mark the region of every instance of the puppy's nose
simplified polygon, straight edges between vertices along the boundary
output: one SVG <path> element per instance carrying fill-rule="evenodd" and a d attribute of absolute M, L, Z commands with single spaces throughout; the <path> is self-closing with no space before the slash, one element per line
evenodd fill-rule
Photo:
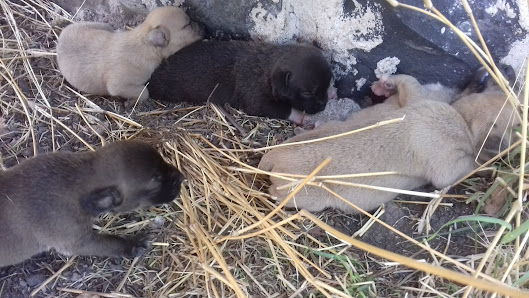
<path fill-rule="evenodd" d="M 191 21 L 193 25 L 193 27 L 199 36 L 200 35 L 201 37 L 205 37 L 206 33 L 207 33 L 207 29 L 205 25 L 201 23 L 195 21 Z"/>
<path fill-rule="evenodd" d="M 515 82 L 516 78 L 516 73 L 513 68 L 509 65 L 501 63 L 498 66 L 500 70 L 509 83 L 512 84 Z"/>
<path fill-rule="evenodd" d="M 183 174 L 178 170 L 175 168 L 171 173 L 169 177 L 171 181 L 173 181 L 174 184 L 180 184 L 185 178 Z"/>

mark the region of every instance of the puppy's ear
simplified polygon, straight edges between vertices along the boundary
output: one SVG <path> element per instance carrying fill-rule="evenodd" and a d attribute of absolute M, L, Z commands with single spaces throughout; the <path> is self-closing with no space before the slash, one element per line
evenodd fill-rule
<path fill-rule="evenodd" d="M 291 72 L 277 69 L 273 72 L 272 77 L 272 88 L 274 97 L 278 98 L 284 97 L 288 97 L 289 93 L 290 82 Z"/>
<path fill-rule="evenodd" d="M 122 204 L 123 198 L 117 187 L 113 186 L 95 190 L 90 193 L 81 199 L 81 206 L 82 210 L 88 214 L 96 216 L 102 213 L 109 211 L 118 206 Z"/>
<path fill-rule="evenodd" d="M 157 26 L 157 27 L 151 30 L 147 35 L 146 39 L 148 43 L 154 46 L 159 47 L 166 47 L 169 43 L 170 34 L 168 29 L 163 26 Z"/>
<path fill-rule="evenodd" d="M 469 95 L 470 94 L 475 93 L 479 93 L 483 92 L 486 88 L 490 79 L 491 79 L 489 74 L 487 70 L 486 69 L 482 67 L 482 68 L 478 69 L 474 75 L 473 76 L 466 89 Z"/>

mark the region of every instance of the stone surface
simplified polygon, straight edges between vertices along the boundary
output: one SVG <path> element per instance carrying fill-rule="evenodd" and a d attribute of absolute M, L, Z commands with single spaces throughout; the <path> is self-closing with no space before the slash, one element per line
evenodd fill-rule
<path fill-rule="evenodd" d="M 397 72 L 416 76 L 423 83 L 439 82 L 450 87 L 462 87 L 473 70 L 479 66 L 479 62 L 454 32 L 439 22 L 420 13 L 399 7 L 394 9 L 385 1 L 355 0 L 270 0 L 266 1 L 250 0 L 246 1 L 184 0 L 102 0 L 86 1 L 83 7 L 77 11 L 83 0 L 53 0 L 72 14 L 77 13 L 75 19 L 104 21 L 112 23 L 116 28 L 125 25 L 135 25 L 142 20 L 151 8 L 162 5 L 182 5 L 191 17 L 205 24 L 212 39 L 259 39 L 280 43 L 295 41 L 314 43 L 321 47 L 333 65 L 339 98 L 352 98 L 364 107 L 364 97 L 371 94 L 369 87 L 376 79 L 377 63 L 385 59 L 393 63 L 389 68 L 396 67 Z M 526 0 L 469 0 L 475 18 L 494 59 L 512 64 L 515 69 L 520 67 L 524 57 L 527 53 L 529 22 Z M 478 43 L 477 35 L 468 16 L 459 0 L 433 1 L 437 8 L 456 26 Z M 400 2 L 422 6 L 422 1 L 405 0 Z M 378 72 L 383 70 L 378 66 Z"/>

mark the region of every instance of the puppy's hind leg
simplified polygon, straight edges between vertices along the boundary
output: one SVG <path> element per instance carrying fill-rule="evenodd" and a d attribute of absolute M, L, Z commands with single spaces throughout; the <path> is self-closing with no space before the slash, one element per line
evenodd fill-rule
<path fill-rule="evenodd" d="M 392 76 L 383 75 L 377 82 L 373 83 L 371 88 L 374 94 L 380 96 L 384 96 L 389 97 L 397 93 L 398 98 L 399 106 L 403 107 L 413 98 L 419 98 L 424 97 L 423 87 L 414 77 L 407 75 L 390 75 Z"/>
<path fill-rule="evenodd" d="M 145 85 L 130 84 L 124 85 L 117 83 L 109 82 L 107 85 L 108 91 L 110 95 L 122 97 L 127 99 L 126 106 L 131 109 L 136 103 L 136 102 L 141 103 L 145 101 L 149 98 L 149 93 Z"/>
<path fill-rule="evenodd" d="M 146 252 L 150 245 L 146 236 L 141 235 L 131 238 L 127 238 L 111 235 L 98 234 L 94 232 L 90 232 L 78 241 L 65 248 L 67 254 L 89 256 L 118 257 L 133 258 L 141 255 Z"/>
<path fill-rule="evenodd" d="M 455 153 L 453 157 L 449 157 L 438 159 L 439 163 L 430 163 L 430 170 L 427 174 L 428 178 L 435 187 L 439 188 L 443 188 L 451 185 L 463 177 L 471 172 L 476 168 L 476 164 L 472 155 L 463 153 L 463 156 L 456 156 L 460 154 Z"/>

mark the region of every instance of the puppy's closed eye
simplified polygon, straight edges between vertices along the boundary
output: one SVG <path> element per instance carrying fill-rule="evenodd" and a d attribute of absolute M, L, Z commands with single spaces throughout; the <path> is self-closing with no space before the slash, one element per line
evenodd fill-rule
<path fill-rule="evenodd" d="M 156 172 L 152 177 L 152 181 L 157 182 L 161 182 L 163 177 L 163 176 L 160 172 Z"/>
<path fill-rule="evenodd" d="M 315 95 L 313 93 L 308 91 L 305 91 L 301 93 L 302 96 L 307 98 L 311 98 Z"/>

